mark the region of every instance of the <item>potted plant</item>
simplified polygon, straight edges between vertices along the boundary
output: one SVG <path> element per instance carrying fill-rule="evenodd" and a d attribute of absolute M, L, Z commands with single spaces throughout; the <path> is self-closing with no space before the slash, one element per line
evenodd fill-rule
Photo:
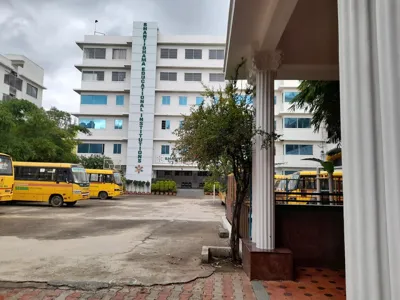
<path fill-rule="evenodd" d="M 130 188 L 130 187 L 133 182 L 133 181 L 134 180 L 126 179 L 126 188 L 129 195 L 131 193 Z"/>
<path fill-rule="evenodd" d="M 138 181 L 134 180 L 133 183 L 134 189 L 133 193 L 136 194 L 137 192 Z"/>
<path fill-rule="evenodd" d="M 161 195 L 162 193 L 162 196 L 165 192 L 165 185 L 164 181 L 160 181 L 159 184 L 160 184 L 160 188 L 159 189 Z"/>
<path fill-rule="evenodd" d="M 149 181 L 148 181 L 144 184 L 146 185 L 147 193 L 147 194 L 151 194 L 151 193 L 150 189 L 149 189 L 151 185 Z"/>

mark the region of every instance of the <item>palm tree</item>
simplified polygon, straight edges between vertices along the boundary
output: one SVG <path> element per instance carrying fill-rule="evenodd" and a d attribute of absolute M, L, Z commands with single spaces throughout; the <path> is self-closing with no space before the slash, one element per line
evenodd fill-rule
<path fill-rule="evenodd" d="M 329 161 L 324 161 L 320 159 L 316 158 L 306 158 L 302 160 L 314 161 L 320 163 L 323 169 L 328 173 L 328 178 L 329 194 L 329 201 L 332 202 L 333 200 L 333 180 L 334 166 L 333 162 Z"/>
<path fill-rule="evenodd" d="M 314 126 L 315 132 L 319 131 L 321 127 L 326 127 L 328 138 L 328 142 L 333 143 L 337 143 L 341 141 L 340 105 L 340 88 L 339 81 L 321 81 L 305 80 L 300 83 L 298 88 L 300 92 L 291 102 L 290 110 L 301 109 L 305 109 L 305 111 L 312 114 L 311 124 Z"/>

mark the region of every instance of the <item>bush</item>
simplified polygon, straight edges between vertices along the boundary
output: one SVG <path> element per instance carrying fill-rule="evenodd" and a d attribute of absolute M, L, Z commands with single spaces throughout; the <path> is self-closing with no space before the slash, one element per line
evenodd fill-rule
<path fill-rule="evenodd" d="M 204 185 L 204 192 L 207 193 L 213 193 L 214 185 L 215 183 L 215 193 L 218 194 L 220 189 L 220 185 L 219 182 L 206 182 Z"/>

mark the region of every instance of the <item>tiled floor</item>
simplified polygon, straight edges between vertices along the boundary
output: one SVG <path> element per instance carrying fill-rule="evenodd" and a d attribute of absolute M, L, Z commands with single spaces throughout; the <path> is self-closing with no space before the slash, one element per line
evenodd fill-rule
<path fill-rule="evenodd" d="M 315 299 L 337 299 L 339 300 L 346 299 L 345 292 L 345 276 L 343 270 L 337 270 L 313 268 L 298 268 L 296 271 L 296 281 L 267 281 L 263 283 L 269 295 L 271 300 L 294 299 L 292 300 Z"/>

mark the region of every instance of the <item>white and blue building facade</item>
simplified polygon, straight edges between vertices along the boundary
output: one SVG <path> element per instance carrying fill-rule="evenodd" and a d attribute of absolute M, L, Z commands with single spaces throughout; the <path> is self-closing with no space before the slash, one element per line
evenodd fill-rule
<path fill-rule="evenodd" d="M 216 89 L 225 87 L 225 78 L 223 72 L 225 53 L 225 37 L 211 36 L 167 36 L 160 33 L 155 22 L 134 22 L 132 36 L 107 36 L 93 35 L 85 36 L 83 41 L 76 42 L 83 52 L 83 62 L 75 67 L 82 72 L 81 87 L 75 90 L 80 96 L 80 112 L 75 114 L 79 119 L 79 123 L 91 129 L 92 135 L 80 135 L 81 144 L 77 148 L 78 155 L 100 154 L 111 158 L 117 167 L 121 167 L 128 179 L 146 181 L 156 177 L 174 179 L 179 186 L 196 188 L 201 186 L 206 173 L 198 169 L 195 163 L 171 160 L 176 138 L 173 132 L 180 126 L 184 115 L 190 114 L 191 108 L 207 100 L 202 95 L 204 89 L 202 83 Z M 295 117 L 303 116 L 304 112 L 290 113 L 286 104 L 282 100 L 286 92 L 296 91 L 297 83 L 276 82 L 276 130 L 281 134 L 286 135 L 293 131 L 292 136 L 297 138 L 293 142 L 284 141 L 276 146 L 277 162 L 277 173 L 282 173 L 306 167 L 315 169 L 315 164 L 304 164 L 303 155 L 289 155 L 286 144 L 301 145 L 310 145 L 302 148 L 308 154 L 319 157 L 320 150 L 317 145 L 321 140 L 320 135 L 314 134 L 311 127 L 289 130 L 282 125 L 286 115 Z"/>

